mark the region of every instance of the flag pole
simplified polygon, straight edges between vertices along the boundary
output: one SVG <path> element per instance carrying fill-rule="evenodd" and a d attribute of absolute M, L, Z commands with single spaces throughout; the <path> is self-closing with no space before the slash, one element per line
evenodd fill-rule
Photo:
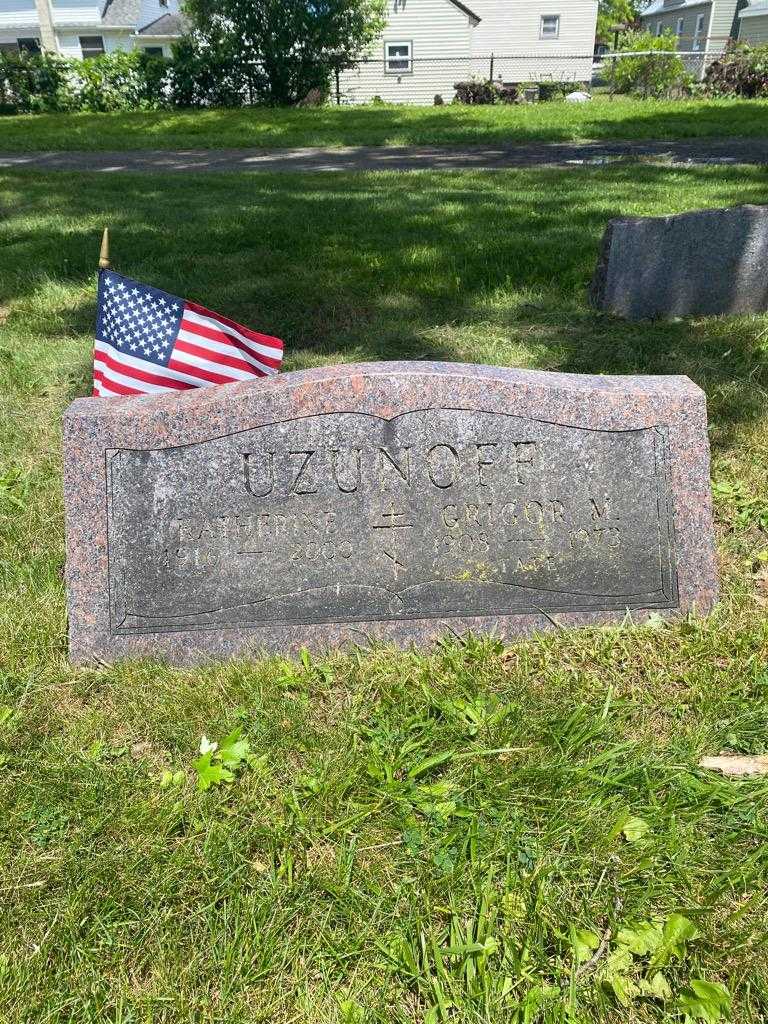
<path fill-rule="evenodd" d="M 109 255 L 109 229 L 105 228 L 103 232 L 99 260 L 98 265 L 100 270 L 109 270 L 111 265 Z"/>

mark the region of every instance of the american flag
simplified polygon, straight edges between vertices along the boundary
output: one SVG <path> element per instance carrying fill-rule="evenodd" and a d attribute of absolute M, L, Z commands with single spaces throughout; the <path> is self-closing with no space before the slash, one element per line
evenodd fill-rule
<path fill-rule="evenodd" d="M 204 387 L 272 375 L 279 371 L 283 354 L 283 342 L 277 338 L 255 332 L 201 306 L 122 276 L 110 270 L 101 270 L 99 274 L 97 319 L 94 352 L 93 395 L 99 397 L 136 395 Z"/>

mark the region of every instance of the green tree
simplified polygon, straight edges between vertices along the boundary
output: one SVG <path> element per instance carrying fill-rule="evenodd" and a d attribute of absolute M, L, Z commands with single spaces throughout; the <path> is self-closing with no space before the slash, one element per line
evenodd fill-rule
<path fill-rule="evenodd" d="M 292 105 L 304 99 L 311 90 L 326 91 L 334 74 L 352 66 L 384 27 L 386 0 L 187 0 L 185 8 L 193 23 L 192 44 L 201 60 L 209 60 L 220 69 L 225 69 L 232 89 L 243 91 L 249 103 L 259 102 L 270 105 Z"/>
<path fill-rule="evenodd" d="M 644 4 L 641 0 L 599 0 L 596 35 L 599 40 L 612 44 L 614 36 L 614 27 L 620 25 L 633 26 L 637 23 L 639 11 Z"/>
<path fill-rule="evenodd" d="M 634 32 L 625 34 L 619 47 L 619 52 L 636 53 L 645 53 L 645 56 L 628 56 L 616 60 L 613 81 L 616 91 L 626 93 L 635 92 L 647 97 L 658 97 L 669 93 L 674 87 L 685 85 L 689 79 L 682 59 L 675 52 L 677 38 L 669 31 L 658 37 L 649 32 Z M 657 55 L 646 51 L 660 51 Z"/>

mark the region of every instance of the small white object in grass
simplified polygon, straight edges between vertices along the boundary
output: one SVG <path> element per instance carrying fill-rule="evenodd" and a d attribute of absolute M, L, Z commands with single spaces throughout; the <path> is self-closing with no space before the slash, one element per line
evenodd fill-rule
<path fill-rule="evenodd" d="M 218 743 L 209 741 L 204 734 L 201 739 L 199 750 L 202 755 L 216 751 L 218 747 Z"/>
<path fill-rule="evenodd" d="M 582 91 L 575 91 L 565 96 L 565 102 L 580 103 L 590 101 L 592 98 L 590 94 Z"/>
<path fill-rule="evenodd" d="M 768 774 L 768 755 L 759 756 L 741 755 L 722 755 L 701 758 L 698 767 L 719 771 L 725 775 L 735 776 L 756 775 Z"/>

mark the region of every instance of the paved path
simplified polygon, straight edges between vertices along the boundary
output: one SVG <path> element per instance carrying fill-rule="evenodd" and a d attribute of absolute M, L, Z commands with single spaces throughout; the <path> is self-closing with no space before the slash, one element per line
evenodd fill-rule
<path fill-rule="evenodd" d="M 0 169 L 27 168 L 47 170 L 114 172 L 129 171 L 186 172 L 225 171 L 345 171 L 441 169 L 498 169 L 518 167 L 549 166 L 573 167 L 633 160 L 682 164 L 768 164 L 768 139 L 692 139 L 673 142 L 658 141 L 579 143 L 502 144 L 493 146 L 301 148 L 297 149 L 141 150 L 122 152 L 75 152 L 0 153 Z"/>

